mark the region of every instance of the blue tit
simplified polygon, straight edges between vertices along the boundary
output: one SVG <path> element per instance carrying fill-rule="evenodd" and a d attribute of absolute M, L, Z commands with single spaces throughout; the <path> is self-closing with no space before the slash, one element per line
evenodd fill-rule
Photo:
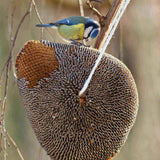
<path fill-rule="evenodd" d="M 91 18 L 82 16 L 75 16 L 71 17 L 58 21 L 54 23 L 44 24 L 39 24 L 35 26 L 40 27 L 48 27 L 57 28 L 59 34 L 64 38 L 70 40 L 81 40 L 85 39 L 87 42 L 89 39 L 93 39 L 96 38 L 100 31 L 100 26 L 98 22 Z"/>

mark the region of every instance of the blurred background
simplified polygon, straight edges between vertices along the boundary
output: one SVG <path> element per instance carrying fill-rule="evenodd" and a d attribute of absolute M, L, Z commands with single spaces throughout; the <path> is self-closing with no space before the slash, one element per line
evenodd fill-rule
<path fill-rule="evenodd" d="M 146 0 L 136 1 L 132 0 L 121 21 L 121 27 L 119 26 L 111 41 L 109 46 L 106 51 L 119 59 L 120 49 L 120 38 L 123 43 L 123 61 L 131 71 L 136 82 L 139 94 L 140 103 L 138 115 L 134 126 L 131 131 L 125 144 L 122 148 L 120 152 L 114 160 L 160 160 L 160 6 L 160 0 L 151 0 L 153 1 Z M 49 160 L 49 158 L 39 144 L 28 120 L 25 113 L 24 108 L 19 95 L 16 83 L 14 80 L 12 71 L 10 71 L 7 101 L 5 115 L 5 126 L 7 131 L 14 140 L 20 149 L 25 160 Z M 14 35 L 20 20 L 27 10 L 29 5 L 29 0 L 3 0 L 0 4 L 0 73 L 9 55 L 10 47 L 10 36 L 12 30 Z M 42 20 L 46 23 L 51 22 L 75 15 L 80 15 L 78 3 L 78 0 L 35 0 Z M 31 13 L 25 20 L 20 29 L 14 49 L 13 56 L 15 61 L 16 56 L 27 40 L 36 40 L 41 39 L 42 35 L 40 29 L 34 26 L 39 23 L 39 21 L 33 8 Z M 20 160 L 16 149 L 7 137 L 7 160 Z M 112 0 L 102 0 L 103 4 L 96 4 L 95 6 L 105 15 L 112 4 Z M 62 42 L 56 31 L 51 30 L 54 37 L 49 34 L 45 29 L 42 38 L 48 40 L 55 42 Z M 84 10 L 85 16 L 89 16 L 97 20 L 97 17 L 90 11 L 84 2 Z M 3 142 L 2 135 L 0 135 L 0 160 L 3 160 Z M 5 78 L 3 77 L 1 98 L 3 98 L 4 92 L 4 82 Z M 13 30 L 11 28 L 12 18 L 13 17 Z M 14 15 L 12 15 L 14 9 Z"/>

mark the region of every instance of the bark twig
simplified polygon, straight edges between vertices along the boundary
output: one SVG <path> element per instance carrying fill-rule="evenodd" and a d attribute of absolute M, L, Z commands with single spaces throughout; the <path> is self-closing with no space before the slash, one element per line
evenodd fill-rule
<path fill-rule="evenodd" d="M 100 53 L 88 77 L 79 93 L 80 98 L 84 93 L 88 87 L 89 84 L 95 71 L 98 66 L 105 51 L 115 31 L 120 20 L 130 1 L 131 0 L 115 0 L 112 7 L 110 7 L 114 9 L 110 9 L 113 11 L 108 11 L 110 12 L 106 15 L 110 14 L 109 19 L 110 17 L 110 20 L 104 28 L 105 28 L 104 33 L 100 39 L 100 44 L 97 46 L 100 51 Z M 98 41 L 97 43 L 99 43 Z"/>

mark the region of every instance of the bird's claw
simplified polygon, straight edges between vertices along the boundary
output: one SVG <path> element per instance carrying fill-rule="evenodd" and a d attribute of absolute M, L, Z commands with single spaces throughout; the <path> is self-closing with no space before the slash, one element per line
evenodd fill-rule
<path fill-rule="evenodd" d="M 70 38 L 71 44 L 73 44 L 79 46 L 91 47 L 89 46 L 91 45 L 86 45 L 82 43 L 75 41 L 71 39 Z"/>
<path fill-rule="evenodd" d="M 94 2 L 102 3 L 102 1 L 100 0 L 89 0 L 89 2 L 95 1 Z"/>

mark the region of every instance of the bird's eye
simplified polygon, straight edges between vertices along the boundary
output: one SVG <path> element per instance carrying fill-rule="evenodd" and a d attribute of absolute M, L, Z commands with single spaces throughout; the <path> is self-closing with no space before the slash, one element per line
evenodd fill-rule
<path fill-rule="evenodd" d="M 99 29 L 95 29 L 91 32 L 91 36 L 89 36 L 93 39 L 98 35 L 99 31 Z"/>

